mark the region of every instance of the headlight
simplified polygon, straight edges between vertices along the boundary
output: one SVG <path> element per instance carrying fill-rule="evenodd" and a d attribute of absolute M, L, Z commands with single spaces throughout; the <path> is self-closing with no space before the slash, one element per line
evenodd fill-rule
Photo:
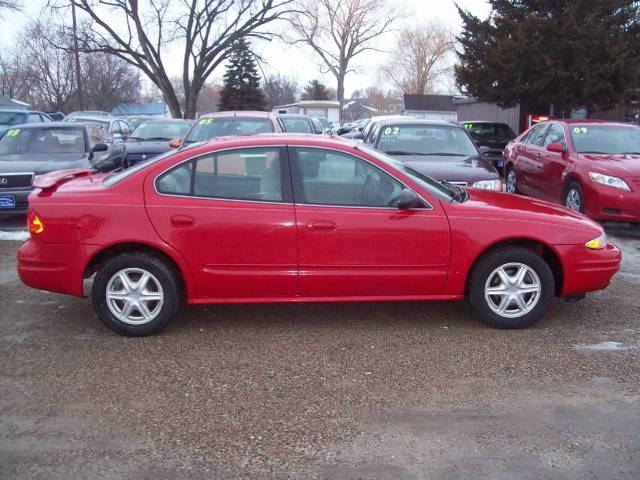
<path fill-rule="evenodd" d="M 606 235 L 604 232 L 602 235 L 585 243 L 585 246 L 590 249 L 598 250 L 606 248 L 608 244 L 608 240 Z"/>
<path fill-rule="evenodd" d="M 475 188 L 491 190 L 498 191 L 502 191 L 502 183 L 500 179 L 496 179 L 494 180 L 484 180 L 472 183 L 474 184 L 471 185 Z"/>
<path fill-rule="evenodd" d="M 589 176 L 594 183 L 596 183 L 616 188 L 622 189 L 627 191 L 631 191 L 629 185 L 622 179 L 618 177 L 606 175 L 598 173 L 593 172 L 589 172 Z"/>

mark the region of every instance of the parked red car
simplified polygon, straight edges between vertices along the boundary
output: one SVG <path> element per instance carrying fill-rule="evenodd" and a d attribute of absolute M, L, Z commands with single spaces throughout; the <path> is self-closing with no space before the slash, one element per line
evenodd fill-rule
<path fill-rule="evenodd" d="M 123 171 L 108 174 L 82 170 L 58 172 L 36 178 L 28 219 L 31 236 L 18 250 L 18 272 L 23 282 L 31 287 L 83 297 L 83 280 L 95 275 L 91 294 L 98 316 L 112 329 L 124 335 L 147 335 L 159 331 L 173 318 L 184 299 L 188 304 L 259 302 L 458 300 L 468 296 L 477 314 L 485 323 L 500 328 L 524 328 L 542 317 L 555 296 L 570 297 L 605 288 L 620 265 L 620 250 L 606 239 L 602 227 L 581 215 L 551 204 L 501 193 L 442 184 L 365 145 L 324 136 L 282 134 L 225 138 L 162 155 Z"/>
<path fill-rule="evenodd" d="M 509 143 L 505 150 L 506 166 L 506 187 L 508 192 L 525 194 L 554 202 L 559 202 L 571 209 L 584 213 L 594 219 L 633 222 L 640 222 L 640 127 L 632 125 L 594 120 L 556 120 L 537 124 Z"/>

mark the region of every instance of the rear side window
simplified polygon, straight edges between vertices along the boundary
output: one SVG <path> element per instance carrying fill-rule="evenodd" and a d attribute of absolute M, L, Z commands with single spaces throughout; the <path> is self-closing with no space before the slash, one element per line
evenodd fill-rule
<path fill-rule="evenodd" d="M 285 198 L 283 191 L 283 180 L 285 169 L 283 169 L 283 157 L 281 148 L 250 148 L 224 151 L 201 157 L 183 164 L 161 175 L 156 182 L 158 193 L 187 195 L 191 196 L 224 199 L 256 201 L 284 202 Z"/>
<path fill-rule="evenodd" d="M 566 141 L 564 131 L 561 125 L 557 124 L 553 124 L 550 128 L 544 140 L 543 147 L 545 147 L 551 143 L 561 143 L 566 149 Z"/>

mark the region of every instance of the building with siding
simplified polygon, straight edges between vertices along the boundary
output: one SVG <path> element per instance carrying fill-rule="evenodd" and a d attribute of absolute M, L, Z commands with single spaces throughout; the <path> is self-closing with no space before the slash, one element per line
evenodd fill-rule
<path fill-rule="evenodd" d="M 449 121 L 458 121 L 457 108 L 454 102 L 456 97 L 449 95 L 426 95 L 404 94 L 404 115 L 419 118 Z"/>

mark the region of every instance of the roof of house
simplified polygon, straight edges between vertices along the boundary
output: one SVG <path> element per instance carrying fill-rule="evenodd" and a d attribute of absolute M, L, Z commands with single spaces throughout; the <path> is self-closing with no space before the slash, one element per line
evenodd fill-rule
<path fill-rule="evenodd" d="M 376 112 L 379 110 L 374 107 L 373 107 L 361 102 L 359 99 L 355 99 L 357 100 L 352 100 L 348 102 L 343 105 L 343 110 L 348 110 L 352 108 L 358 108 L 358 107 L 372 112 Z"/>
<path fill-rule="evenodd" d="M 112 109 L 111 114 L 121 116 L 130 115 L 164 115 L 167 108 L 165 102 L 151 102 L 149 103 L 127 103 L 118 105 Z"/>
<path fill-rule="evenodd" d="M 451 95 L 426 95 L 404 94 L 404 100 L 405 110 L 424 111 L 435 111 L 439 112 L 448 111 L 457 111 L 454 102 L 455 97 Z"/>
<path fill-rule="evenodd" d="M 33 107 L 29 104 L 3 95 L 0 98 L 0 108 L 5 109 L 14 109 L 29 110 Z"/>
<path fill-rule="evenodd" d="M 274 106 L 273 110 L 281 108 L 294 107 L 294 106 L 298 107 L 335 108 L 339 108 L 341 104 L 337 101 L 327 100 L 302 100 L 297 102 L 289 104 Z"/>

